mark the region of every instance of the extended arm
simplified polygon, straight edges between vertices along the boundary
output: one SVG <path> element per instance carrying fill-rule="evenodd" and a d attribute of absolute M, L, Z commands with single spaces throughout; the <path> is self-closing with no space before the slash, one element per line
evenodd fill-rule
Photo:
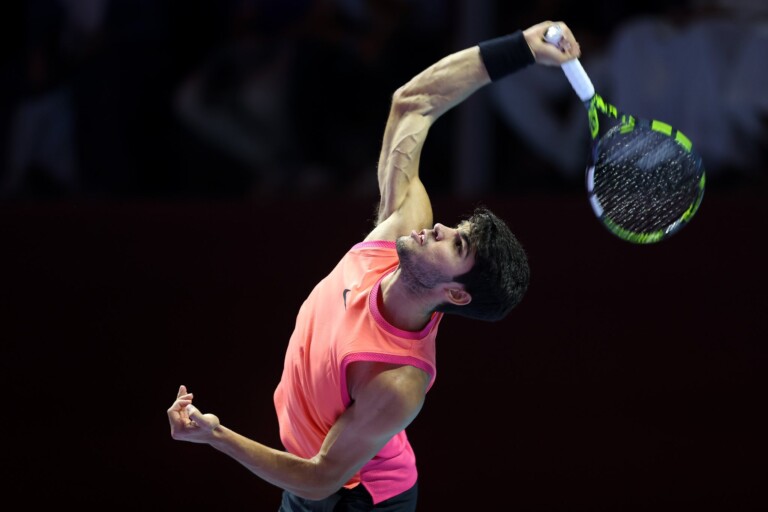
<path fill-rule="evenodd" d="M 381 364 L 353 363 L 350 367 L 350 382 L 357 383 L 350 391 L 355 401 L 337 420 L 329 432 L 319 452 L 312 458 L 306 459 L 269 447 L 243 436 L 220 424 L 217 416 L 202 413 L 191 405 L 192 395 L 182 386 L 175 402 L 168 411 L 173 439 L 207 444 L 233 458 L 253 473 L 268 482 L 304 498 L 314 500 L 323 499 L 339 489 L 397 433 L 404 429 L 417 415 L 422 406 L 428 378 L 422 371 L 412 367 L 391 367 Z"/>
<path fill-rule="evenodd" d="M 377 170 L 380 193 L 380 201 L 376 226 L 366 239 L 393 240 L 400 236 L 409 234 L 411 230 L 432 225 L 432 210 L 427 192 L 419 178 L 419 160 L 429 129 L 439 117 L 487 84 L 534 61 L 548 65 L 556 65 L 580 55 L 579 48 L 567 26 L 561 22 L 564 35 L 561 48 L 557 48 L 543 41 L 544 31 L 553 23 L 548 21 L 532 26 L 520 34 L 486 42 L 447 56 L 421 72 L 394 93 L 386 126 Z"/>

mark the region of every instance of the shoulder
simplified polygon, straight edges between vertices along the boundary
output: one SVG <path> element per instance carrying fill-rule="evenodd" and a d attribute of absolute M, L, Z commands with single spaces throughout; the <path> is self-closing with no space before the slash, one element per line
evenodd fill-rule
<path fill-rule="evenodd" d="M 361 361 L 350 364 L 347 370 L 347 379 L 350 396 L 354 402 L 364 401 L 371 407 L 388 411 L 395 418 L 415 416 L 423 404 L 429 382 L 429 375 L 421 369 L 408 365 L 397 365 L 388 363 L 368 362 Z"/>
<path fill-rule="evenodd" d="M 398 261 L 396 245 L 396 241 L 373 237 L 369 235 L 365 240 L 356 244 L 342 257 L 337 266 L 340 270 L 341 279 L 348 281 L 350 277 L 361 275 L 376 275 L 391 268 Z M 358 281 L 357 286 L 362 286 Z"/>

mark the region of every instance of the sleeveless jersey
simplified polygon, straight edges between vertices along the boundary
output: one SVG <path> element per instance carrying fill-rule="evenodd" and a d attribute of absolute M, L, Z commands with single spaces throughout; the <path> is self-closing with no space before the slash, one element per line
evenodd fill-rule
<path fill-rule="evenodd" d="M 436 378 L 435 338 L 443 313 L 435 313 L 422 331 L 414 332 L 401 330 L 388 323 L 379 312 L 377 302 L 381 280 L 397 268 L 398 260 L 394 241 L 370 241 L 357 244 L 345 255 L 328 276 L 318 283 L 300 308 L 286 353 L 282 378 L 274 393 L 274 402 L 279 423 L 281 440 L 286 450 L 302 458 L 311 458 L 318 452 L 330 428 L 351 402 L 346 381 L 346 367 L 354 361 L 370 361 L 412 365 L 425 371 L 430 377 L 428 391 Z M 349 488 L 363 484 L 377 503 L 410 489 L 416 483 L 417 473 L 414 453 L 404 430 L 392 438 L 345 486 Z"/>

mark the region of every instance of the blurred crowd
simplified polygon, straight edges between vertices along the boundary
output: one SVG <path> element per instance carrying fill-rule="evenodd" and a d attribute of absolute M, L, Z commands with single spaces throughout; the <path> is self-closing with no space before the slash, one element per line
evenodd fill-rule
<path fill-rule="evenodd" d="M 470 0 L 27 0 L 6 7 L 5 23 L 20 35 L 4 49 L 0 81 L 0 199 L 89 197 L 100 198 L 288 197 L 338 194 L 376 197 L 375 165 L 392 91 L 439 57 L 464 47 L 462 9 L 473 8 Z M 762 64 L 768 54 L 768 5 L 762 0 L 715 0 L 614 2 L 591 0 L 589 9 L 563 1 L 541 1 L 527 7 L 498 0 L 481 5 L 493 15 L 476 36 L 490 38 L 545 19 L 566 19 L 582 43 L 583 64 L 604 96 L 636 114 L 664 120 L 684 131 L 700 149 L 713 183 L 749 183 L 768 172 L 768 72 Z M 518 193 L 532 187 L 581 187 L 586 146 L 585 115 L 563 76 L 543 68 L 531 68 L 488 87 L 486 107 L 493 137 L 490 171 L 499 175 L 489 182 L 495 193 Z M 462 143 L 453 116 L 435 126 L 422 165 L 437 177 L 430 190 L 451 192 L 456 163 L 450 148 Z"/>

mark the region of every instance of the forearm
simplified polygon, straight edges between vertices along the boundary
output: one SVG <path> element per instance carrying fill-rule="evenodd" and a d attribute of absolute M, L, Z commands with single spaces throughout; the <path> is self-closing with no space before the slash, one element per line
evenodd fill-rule
<path fill-rule="evenodd" d="M 536 54 L 534 49 L 539 46 L 541 27 L 545 24 L 541 24 L 522 31 L 517 31 L 507 35 L 481 42 L 477 45 L 447 56 L 417 75 L 395 94 L 395 101 L 400 100 L 406 108 L 410 107 L 423 115 L 430 115 L 435 119 L 491 81 L 502 78 L 536 62 Z"/>
<path fill-rule="evenodd" d="M 305 459 L 284 451 L 274 449 L 247 438 L 221 425 L 213 431 L 213 437 L 209 442 L 210 446 L 234 459 L 258 477 L 276 486 L 308 499 L 321 499 L 336 491 L 343 483 L 332 482 L 332 477 L 325 472 L 319 470 L 318 466 L 314 459 Z"/>
<path fill-rule="evenodd" d="M 411 112 L 426 116 L 433 122 L 444 113 L 464 100 L 483 86 L 491 81 L 481 58 L 479 48 L 475 46 L 452 54 L 438 61 L 414 77 L 397 91 L 393 98 L 393 109 L 397 109 L 402 112 Z"/>
<path fill-rule="evenodd" d="M 423 143 L 432 124 L 443 114 L 491 82 L 535 62 L 534 54 L 526 37 L 519 31 L 510 35 L 482 42 L 478 45 L 460 51 L 443 58 L 414 77 L 394 93 L 379 168 L 379 183 L 382 190 L 395 179 L 408 181 L 418 173 L 418 165 L 413 165 L 419 158 Z M 393 171 L 401 176 L 392 176 Z M 392 188 L 400 189 L 403 185 Z"/>
<path fill-rule="evenodd" d="M 419 162 L 422 149 L 431 125 L 443 114 L 489 83 L 490 79 L 481 59 L 479 48 L 475 46 L 450 55 L 438 61 L 414 77 L 394 93 L 389 117 L 385 131 L 378 168 L 378 179 L 381 196 L 379 220 L 386 218 L 401 205 L 418 173 Z"/>
<path fill-rule="evenodd" d="M 544 41 L 544 32 L 553 23 L 548 21 L 508 35 L 482 42 L 477 45 L 449 55 L 424 70 L 395 92 L 384 134 L 377 170 L 378 181 L 381 197 L 377 222 L 377 228 L 388 219 L 393 219 L 385 229 L 372 232 L 370 236 L 395 237 L 409 232 L 412 227 L 431 223 L 431 206 L 425 189 L 419 178 L 419 161 L 426 138 L 432 124 L 443 114 L 492 81 L 500 79 L 536 62 L 547 65 L 558 65 L 580 55 L 579 47 L 567 26 L 561 24 L 565 35 L 559 48 Z"/>

